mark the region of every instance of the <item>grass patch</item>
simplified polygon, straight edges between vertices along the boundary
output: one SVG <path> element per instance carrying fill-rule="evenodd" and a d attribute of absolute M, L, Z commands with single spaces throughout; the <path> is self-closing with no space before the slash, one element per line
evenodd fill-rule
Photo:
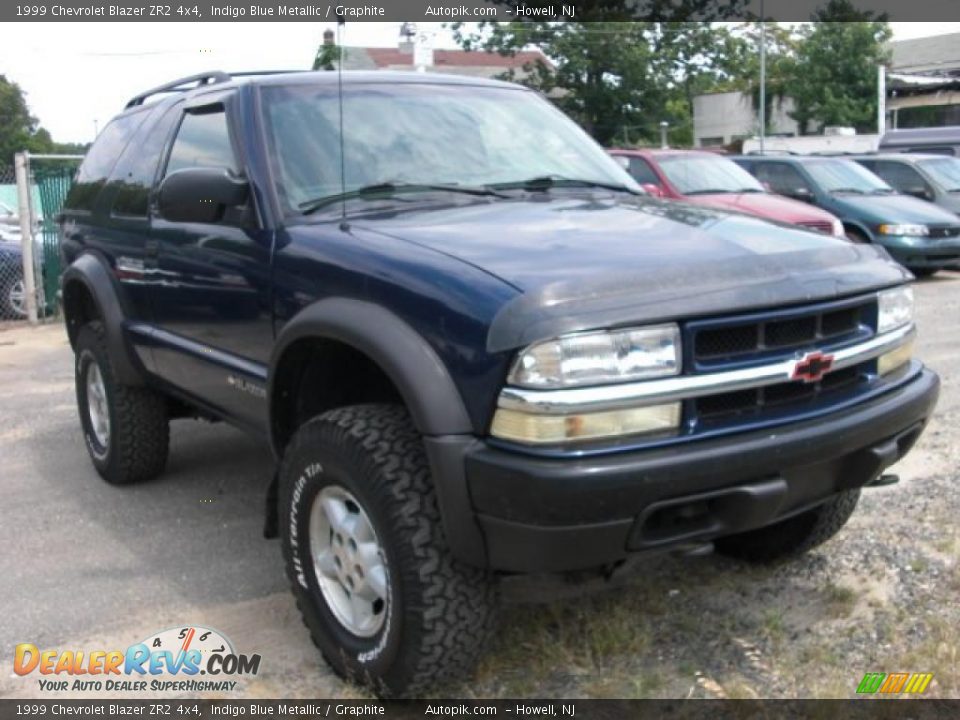
<path fill-rule="evenodd" d="M 856 604 L 857 598 L 857 594 L 855 590 L 847 586 L 834 583 L 831 581 L 826 584 L 823 591 L 823 595 L 828 611 L 833 618 L 848 617 L 852 612 Z"/>

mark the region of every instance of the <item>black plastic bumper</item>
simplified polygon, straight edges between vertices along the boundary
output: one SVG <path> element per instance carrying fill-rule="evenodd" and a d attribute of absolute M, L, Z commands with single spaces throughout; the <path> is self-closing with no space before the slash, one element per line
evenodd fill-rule
<path fill-rule="evenodd" d="M 760 527 L 821 503 L 842 490 L 860 487 L 870 482 L 913 447 L 933 409 L 939 392 L 939 378 L 925 369 L 910 382 L 870 402 L 805 423 L 681 446 L 587 459 L 543 459 L 512 453 L 474 442 L 465 452 L 466 484 L 475 519 L 470 528 L 447 526 L 455 551 L 464 544 L 464 530 L 475 539 L 482 536 L 485 548 L 462 554 L 498 570 L 522 572 L 575 570 L 613 563 L 636 551 L 667 548 Z"/>

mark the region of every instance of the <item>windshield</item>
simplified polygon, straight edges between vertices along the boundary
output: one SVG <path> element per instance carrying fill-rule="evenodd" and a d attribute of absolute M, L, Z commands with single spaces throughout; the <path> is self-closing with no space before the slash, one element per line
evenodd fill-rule
<path fill-rule="evenodd" d="M 895 192 L 888 184 L 856 162 L 848 160 L 818 160 L 805 163 L 806 169 L 820 187 L 827 192 L 848 192 L 868 194 Z"/>
<path fill-rule="evenodd" d="M 943 187 L 945 191 L 952 192 L 960 192 L 960 160 L 953 158 L 936 158 L 938 159 L 923 160 L 918 163 L 936 183 Z"/>
<path fill-rule="evenodd" d="M 273 150 L 279 194 L 291 210 L 318 199 L 379 185 L 450 185 L 480 187 L 551 177 L 624 187 L 639 193 L 639 188 L 629 175 L 573 122 L 534 92 L 506 88 L 433 84 L 395 83 L 345 86 L 343 107 L 345 187 L 341 188 L 338 97 L 336 85 L 265 87 L 264 114 Z"/>
<path fill-rule="evenodd" d="M 752 175 L 732 161 L 721 157 L 716 157 L 675 155 L 657 158 L 663 172 L 674 186 L 683 194 L 729 193 L 746 192 L 764 192 L 763 187 Z"/>

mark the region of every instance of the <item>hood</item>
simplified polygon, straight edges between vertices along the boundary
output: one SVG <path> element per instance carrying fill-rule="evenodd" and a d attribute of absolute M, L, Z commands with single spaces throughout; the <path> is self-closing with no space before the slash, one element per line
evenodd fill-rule
<path fill-rule="evenodd" d="M 939 225 L 960 223 L 956 215 L 927 201 L 905 195 L 833 195 L 833 201 L 843 213 L 863 219 L 874 224 L 887 223 L 915 223 Z"/>
<path fill-rule="evenodd" d="M 550 194 L 536 200 L 492 202 L 358 219 L 356 225 L 430 248 L 473 265 L 509 283 L 523 293 L 500 310 L 489 337 L 489 350 L 507 349 L 556 334 L 619 324 L 691 317 L 829 298 L 906 281 L 910 276 L 879 247 L 859 244 L 687 204 L 641 197 L 621 200 L 596 200 Z"/>
<path fill-rule="evenodd" d="M 828 212 L 799 201 L 777 195 L 765 193 L 717 193 L 719 194 L 697 195 L 685 199 L 697 205 L 703 205 L 740 212 L 764 218 L 792 224 L 823 222 L 832 224 L 836 218 Z"/>

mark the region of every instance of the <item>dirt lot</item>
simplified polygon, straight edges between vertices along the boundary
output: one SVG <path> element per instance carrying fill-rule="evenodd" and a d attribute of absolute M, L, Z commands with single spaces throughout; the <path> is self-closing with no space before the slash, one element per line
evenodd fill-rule
<path fill-rule="evenodd" d="M 472 682 L 439 691 L 444 696 L 681 697 L 850 697 L 865 671 L 935 672 L 928 695 L 960 698 L 960 499 L 954 469 L 960 456 L 960 336 L 960 275 L 944 274 L 917 285 L 921 357 L 943 376 L 943 391 L 935 419 L 913 454 L 896 468 L 901 484 L 866 491 L 852 521 L 837 538 L 797 563 L 762 570 L 716 557 L 654 556 L 636 564 L 627 578 L 599 594 L 583 595 L 578 588 L 551 580 L 527 579 L 508 584 L 502 629 Z M 331 675 L 313 648 L 286 589 L 276 541 L 261 540 L 262 490 L 271 470 L 266 448 L 227 427 L 186 421 L 174 422 L 167 476 L 141 487 L 108 488 L 88 463 L 75 415 L 71 354 L 61 327 L 0 326 L 0 578 L 0 696 L 37 696 L 36 678 L 19 678 L 12 673 L 13 646 L 21 641 L 58 649 L 124 648 L 163 628 L 201 623 L 223 630 L 241 652 L 262 654 L 262 671 L 230 697 L 363 696 Z"/>

